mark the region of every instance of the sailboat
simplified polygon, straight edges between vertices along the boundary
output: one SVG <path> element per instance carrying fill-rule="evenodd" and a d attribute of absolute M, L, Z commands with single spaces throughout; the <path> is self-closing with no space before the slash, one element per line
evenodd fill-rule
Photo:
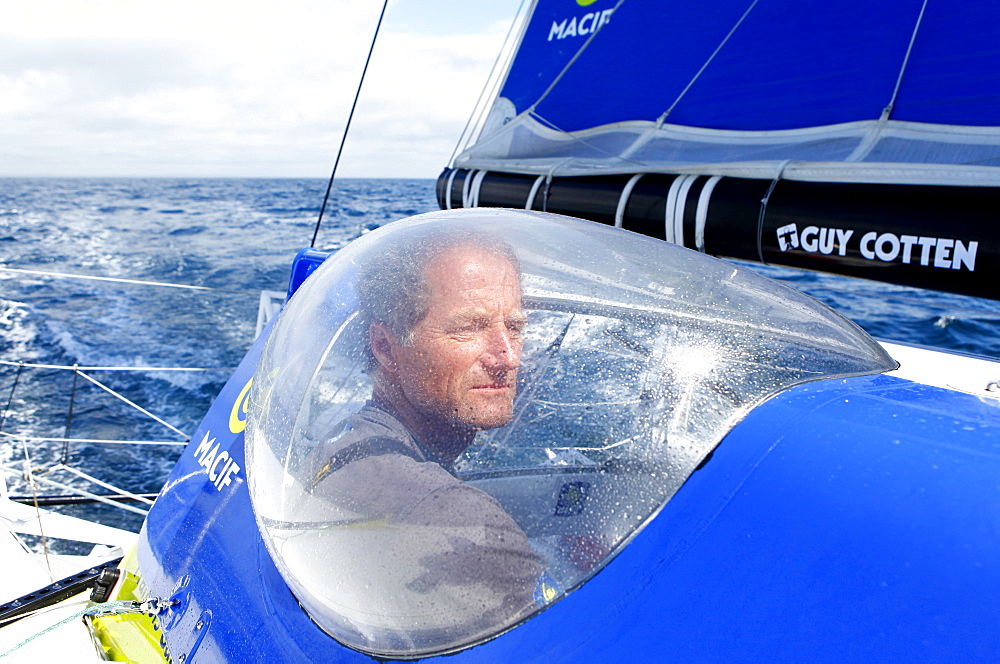
<path fill-rule="evenodd" d="M 718 256 L 794 266 L 987 297 L 997 242 L 991 218 L 1000 155 L 993 43 L 998 9 L 985 1 L 945 7 L 926 2 L 814 4 L 752 0 L 670 6 L 635 0 L 536 0 L 516 35 L 486 114 L 438 181 L 439 211 L 388 224 L 331 255 L 304 249 L 294 260 L 286 301 L 222 390 L 148 514 L 135 548 L 101 578 L 87 625 L 104 654 L 122 661 L 361 661 L 450 658 L 444 661 L 870 661 L 876 659 L 988 661 L 1000 648 L 996 632 L 1000 419 L 1000 364 L 990 359 L 879 341 L 825 305 Z M 482 583 L 487 567 L 460 575 L 448 561 L 476 559 L 468 521 L 410 524 L 364 514 L 351 500 L 324 495 L 306 468 L 332 435 L 372 395 L 369 339 L 358 291 L 364 267 L 413 237 L 476 233 L 485 229 L 517 255 L 525 316 L 523 357 L 511 422 L 479 433 L 453 465 L 457 477 L 512 518 L 542 564 L 527 604 L 515 606 Z"/>

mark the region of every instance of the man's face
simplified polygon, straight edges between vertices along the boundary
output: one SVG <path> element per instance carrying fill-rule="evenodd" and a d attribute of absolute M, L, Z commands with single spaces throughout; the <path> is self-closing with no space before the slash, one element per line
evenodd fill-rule
<path fill-rule="evenodd" d="M 521 306 L 521 291 L 517 273 L 507 259 L 470 246 L 446 252 L 428 265 L 425 274 L 429 288 L 429 304 L 426 315 L 413 329 L 413 343 L 407 346 L 394 345 L 397 379 L 407 400 L 429 422 L 441 422 L 467 429 L 486 429 L 502 426 L 512 419 L 516 379 L 522 345 L 521 334 L 525 319 Z"/>

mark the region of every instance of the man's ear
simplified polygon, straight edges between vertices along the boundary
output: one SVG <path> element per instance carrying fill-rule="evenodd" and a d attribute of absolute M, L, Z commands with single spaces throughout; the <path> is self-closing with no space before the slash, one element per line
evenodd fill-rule
<path fill-rule="evenodd" d="M 386 325 L 380 322 L 375 322 L 370 325 L 369 332 L 369 340 L 371 349 L 374 356 L 379 365 L 390 371 L 395 370 L 395 363 L 394 350 L 397 343 L 397 338 Z"/>

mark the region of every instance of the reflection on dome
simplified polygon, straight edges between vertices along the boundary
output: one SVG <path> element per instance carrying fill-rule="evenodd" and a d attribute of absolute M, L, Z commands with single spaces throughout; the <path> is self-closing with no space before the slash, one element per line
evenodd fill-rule
<path fill-rule="evenodd" d="M 368 653 L 396 657 L 417 657 L 454 651 L 493 637 L 560 599 L 603 567 L 663 506 L 738 420 L 765 398 L 802 381 L 888 370 L 893 362 L 856 326 L 807 297 L 729 264 L 647 238 L 556 215 L 516 211 L 466 210 L 433 213 L 398 222 L 368 234 L 327 260 L 286 305 L 271 335 L 256 373 L 248 432 L 248 471 L 254 507 L 265 540 L 283 577 L 316 622 L 339 641 Z"/>

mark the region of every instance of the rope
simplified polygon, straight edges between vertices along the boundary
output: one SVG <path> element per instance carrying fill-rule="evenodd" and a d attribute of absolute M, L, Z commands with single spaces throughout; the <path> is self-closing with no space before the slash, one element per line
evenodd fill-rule
<path fill-rule="evenodd" d="M 51 565 L 47 540 L 42 523 L 42 514 L 38 501 L 36 480 L 33 476 L 31 467 L 30 456 L 26 443 L 22 440 L 22 447 L 24 458 L 24 477 L 31 490 L 32 498 L 32 502 L 35 509 L 41 543 L 42 544 L 46 570 L 51 581 L 55 580 Z"/>
<path fill-rule="evenodd" d="M 257 291 L 252 291 L 228 289 L 224 289 L 202 286 L 128 279 L 90 275 L 54 272 L 4 267 L 0 267 L 0 271 L 22 274 L 36 275 L 50 277 L 80 279 L 149 286 L 154 286 L 225 293 L 242 294 L 256 294 Z"/>
<path fill-rule="evenodd" d="M 20 613 L 14 616 L 0 620 L 0 627 L 4 627 L 14 622 L 21 620 L 39 616 L 39 615 L 57 610 L 74 606 L 82 606 L 90 603 L 86 599 L 73 602 L 67 602 L 64 604 L 52 606 L 46 606 L 30 611 L 24 613 Z M 4 656 L 10 652 L 9 650 Z"/>
<path fill-rule="evenodd" d="M 68 465 L 71 443 L 95 443 L 177 445 L 182 446 L 187 444 L 187 434 L 83 372 L 79 366 L 67 367 L 58 367 L 51 365 L 29 365 L 34 368 L 65 369 L 73 371 L 73 383 L 69 407 L 66 418 L 64 438 L 19 435 L 0 431 L 2 438 L 20 441 L 23 450 L 25 467 L 23 474 L 31 489 L 32 502 L 41 523 L 37 486 L 38 482 L 57 487 L 96 502 L 101 502 L 145 516 L 146 511 L 90 492 L 49 479 L 33 476 L 27 442 L 63 442 L 61 462 L 44 471 L 65 470 L 83 479 L 128 498 L 149 505 L 153 504 L 149 499 L 113 486 Z M 186 441 L 122 441 L 75 438 L 70 438 L 78 375 L 181 436 Z M 22 372 L 27 364 L 17 362 L 18 370 L 10 391 L 7 404 L 0 419 L 0 429 L 9 410 Z M 43 551 L 48 566 L 48 545 L 44 532 L 40 530 Z M 0 466 L 0 471 L 15 472 L 5 467 Z M 136 370 L 136 367 L 128 367 L 121 370 Z M 15 363 L 3 361 L 4 366 Z"/>
<path fill-rule="evenodd" d="M 145 613 L 155 615 L 173 603 L 158 598 L 142 601 L 112 601 L 94 605 L 76 613 L 44 629 L 6 651 L 0 654 L 0 658 L 5 658 L 26 645 L 48 633 L 66 624 L 86 616 L 117 615 L 131 613 Z"/>
<path fill-rule="evenodd" d="M 153 505 L 153 500 L 144 497 L 134 493 L 121 489 L 94 477 L 84 472 L 64 464 L 60 464 L 53 467 L 51 471 L 60 470 L 64 470 L 108 490 L 129 498 L 137 502 Z"/>
<path fill-rule="evenodd" d="M 0 414 L 0 429 L 1 431 L 4 424 L 8 413 L 12 404 L 12 401 L 24 367 L 24 363 L 7 363 L 12 366 L 18 366 L 18 370 L 15 376 L 15 378 L 10 390 L 7 402 L 5 406 L 2 414 Z"/>
<path fill-rule="evenodd" d="M 97 444 L 122 444 L 145 445 L 161 445 L 186 446 L 189 441 L 161 441 L 139 440 L 126 440 L 83 438 L 68 438 L 36 436 L 21 434 L 14 434 L 0 431 L 0 436 L 8 438 L 30 442 L 78 443 Z"/>
<path fill-rule="evenodd" d="M 180 430 L 154 414 L 128 399 L 80 370 L 76 373 L 105 391 L 161 424 L 173 431 L 187 440 L 187 435 Z"/>
<path fill-rule="evenodd" d="M 662 125 L 676 106 L 700 77 L 714 59 L 755 7 L 759 0 L 754 0 L 748 8 L 715 50 L 681 92 L 670 106 L 660 117 L 657 122 L 658 127 Z"/>
<path fill-rule="evenodd" d="M 40 507 L 93 504 L 96 500 L 70 493 L 68 494 L 48 494 L 39 496 L 38 501 Z M 136 502 L 131 498 L 115 493 L 99 494 L 100 495 L 117 502 Z M 27 496 L 13 495 L 7 497 L 11 502 L 27 505 L 31 504 L 31 498 Z M 155 500 L 160 494 L 156 492 L 136 494 L 148 500 Z M 22 546 L 29 555 L 33 552 Z"/>
<path fill-rule="evenodd" d="M 70 444 L 69 444 L 76 393 L 79 371 L 74 368 L 70 399 L 67 414 L 64 432 L 65 441 L 63 446 L 62 459 L 61 463 L 66 464 L 69 459 L 69 454 Z"/>
<path fill-rule="evenodd" d="M 574 141 L 579 144 L 588 147 L 596 153 L 602 154 L 611 158 L 634 165 L 641 166 L 643 163 L 632 159 L 625 153 L 631 154 L 634 150 L 634 146 L 622 152 L 618 153 L 611 151 L 583 138 L 575 137 Z M 530 111 L 531 115 L 541 124 L 557 132 L 564 134 L 569 135 L 569 132 L 533 111 Z M 572 162 L 578 158 L 570 157 L 559 162 L 557 166 L 549 171 L 554 174 L 557 169 Z"/>
<path fill-rule="evenodd" d="M 764 224 L 767 206 L 770 198 L 778 183 L 781 179 L 786 168 L 791 162 L 791 160 L 786 160 L 781 163 L 777 172 L 769 186 L 761 202 L 758 218 L 757 233 L 757 247 L 758 259 L 761 264 L 767 265 L 763 253 L 762 241 Z"/>
<path fill-rule="evenodd" d="M 883 112 L 883 118 L 888 119 L 891 114 L 899 92 L 904 74 L 908 64 L 912 51 L 927 5 L 927 0 L 924 0 L 913 30 L 911 36 L 890 100 Z"/>
<path fill-rule="evenodd" d="M 926 8 L 927 0 L 924 0 L 919 13 L 900 67 L 894 87 L 888 102 L 877 119 L 845 161 L 850 162 L 864 162 L 880 140 L 883 132 L 890 119 L 912 51 Z"/>
<path fill-rule="evenodd" d="M 375 30 L 370 47 L 343 133 L 341 141 L 336 157 L 311 241 L 310 248 L 314 248 L 322 222 L 334 181 L 336 172 L 346 141 L 351 123 L 375 45 L 389 0 L 385 0 Z"/>
<path fill-rule="evenodd" d="M 113 492 L 115 496 L 96 494 L 77 487 L 65 484 L 43 477 L 32 476 L 31 481 L 47 484 L 61 488 L 69 492 L 69 495 L 82 497 L 92 502 L 101 502 L 145 515 L 145 511 L 139 508 L 131 508 L 123 505 L 118 497 L 126 498 L 132 501 L 152 505 L 154 500 L 146 496 L 127 491 L 98 479 L 88 474 L 64 464 L 58 464 L 43 471 L 46 473 L 63 470 L 76 475 L 83 479 Z M 39 497 L 35 491 L 34 483 L 32 485 L 32 492 L 31 503 L 40 514 L 40 508 Z M 15 475 L 22 475 L 12 467 L 0 466 L 0 470 Z M 54 496 L 40 496 L 43 501 Z"/>
<path fill-rule="evenodd" d="M 590 35 L 556 77 L 548 87 L 526 111 L 535 116 L 535 109 L 554 89 L 568 71 L 582 55 L 596 37 L 603 27 L 603 22 L 596 30 L 592 31 Z M 625 0 L 619 0 L 612 9 L 612 13 L 617 12 Z"/>
<path fill-rule="evenodd" d="M 32 479 L 42 484 L 50 485 L 71 493 L 75 493 L 84 497 L 144 516 L 147 514 L 147 511 L 136 507 L 118 502 L 84 490 L 76 487 L 43 477 L 36 477 Z"/>
<path fill-rule="evenodd" d="M 233 372 L 232 368 L 174 367 L 148 367 L 120 366 L 116 367 L 104 366 L 53 365 L 49 364 L 31 363 L 19 361 L 0 360 L 0 365 L 44 369 L 78 371 L 134 371 L 155 372 L 188 371 L 192 372 L 209 371 L 218 371 Z"/>

